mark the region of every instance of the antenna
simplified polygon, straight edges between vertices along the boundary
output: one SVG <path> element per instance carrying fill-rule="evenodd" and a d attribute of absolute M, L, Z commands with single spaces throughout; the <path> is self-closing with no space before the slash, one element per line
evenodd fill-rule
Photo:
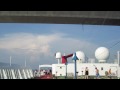
<path fill-rule="evenodd" d="M 11 65 L 11 55 L 10 57 L 10 67 Z"/>
<path fill-rule="evenodd" d="M 25 68 L 26 66 L 26 56 L 25 58 Z"/>
<path fill-rule="evenodd" d="M 61 58 L 62 56 L 60 52 L 57 52 L 55 55 L 56 59 L 58 60 L 58 64 L 62 63 L 61 62 Z"/>
<path fill-rule="evenodd" d="M 60 64 L 60 59 L 58 57 L 58 64 Z"/>

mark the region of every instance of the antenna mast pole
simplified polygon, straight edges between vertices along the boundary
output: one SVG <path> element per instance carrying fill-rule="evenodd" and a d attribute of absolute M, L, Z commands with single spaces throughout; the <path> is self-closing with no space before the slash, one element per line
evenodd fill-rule
<path fill-rule="evenodd" d="M 26 56 L 25 58 L 25 68 L 26 66 Z"/>
<path fill-rule="evenodd" d="M 10 67 L 11 65 L 11 55 L 10 57 Z"/>

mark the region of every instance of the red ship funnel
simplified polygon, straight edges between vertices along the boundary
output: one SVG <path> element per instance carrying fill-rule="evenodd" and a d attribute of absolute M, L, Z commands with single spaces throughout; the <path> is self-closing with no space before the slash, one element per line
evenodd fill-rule
<path fill-rule="evenodd" d="M 72 57 L 74 55 L 72 54 L 68 54 L 70 55 L 62 56 L 62 64 L 68 63 L 67 62 L 67 58 Z"/>

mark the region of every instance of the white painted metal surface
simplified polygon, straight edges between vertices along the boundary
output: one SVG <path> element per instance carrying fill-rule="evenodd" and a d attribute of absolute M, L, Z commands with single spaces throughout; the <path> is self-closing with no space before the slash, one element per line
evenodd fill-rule
<path fill-rule="evenodd" d="M 13 79 L 16 79 L 15 74 L 13 69 L 11 69 Z"/>
<path fill-rule="evenodd" d="M 88 67 L 89 71 L 89 75 L 94 76 L 96 75 L 95 71 L 95 67 L 97 67 L 99 70 L 99 72 L 101 76 L 105 76 L 105 73 L 107 70 L 108 72 L 111 67 L 111 71 L 113 75 L 117 76 L 117 70 L 118 64 L 103 63 L 78 63 L 77 65 L 77 69 L 78 75 L 85 75 L 85 68 Z M 62 76 L 60 75 L 64 76 L 66 75 L 65 72 L 65 65 L 63 64 L 52 64 L 52 74 L 54 74 L 58 76 Z M 67 66 L 67 73 L 74 73 L 74 64 L 73 63 L 69 63 Z M 57 71 L 57 75 L 56 73 Z M 63 68 L 60 68 L 61 67 Z"/>
<path fill-rule="evenodd" d="M 19 78 L 19 79 L 23 79 L 19 69 L 18 68 Z"/>
<path fill-rule="evenodd" d="M 4 69 L 3 70 L 3 75 L 4 79 L 8 79 Z"/>

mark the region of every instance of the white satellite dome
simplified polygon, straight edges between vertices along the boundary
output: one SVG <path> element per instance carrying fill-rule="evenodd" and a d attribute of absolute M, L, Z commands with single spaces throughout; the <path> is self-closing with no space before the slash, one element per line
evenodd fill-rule
<path fill-rule="evenodd" d="M 85 56 L 84 52 L 80 51 L 78 51 L 77 50 L 76 55 L 79 60 L 79 62 L 85 62 Z"/>
<path fill-rule="evenodd" d="M 55 56 L 57 58 L 55 59 L 60 59 L 62 56 L 63 55 L 59 52 L 57 52 Z"/>
<path fill-rule="evenodd" d="M 109 50 L 105 47 L 101 47 L 97 48 L 95 52 L 95 56 L 98 60 L 100 62 L 106 62 L 107 58 L 108 60 L 109 54 Z"/>

